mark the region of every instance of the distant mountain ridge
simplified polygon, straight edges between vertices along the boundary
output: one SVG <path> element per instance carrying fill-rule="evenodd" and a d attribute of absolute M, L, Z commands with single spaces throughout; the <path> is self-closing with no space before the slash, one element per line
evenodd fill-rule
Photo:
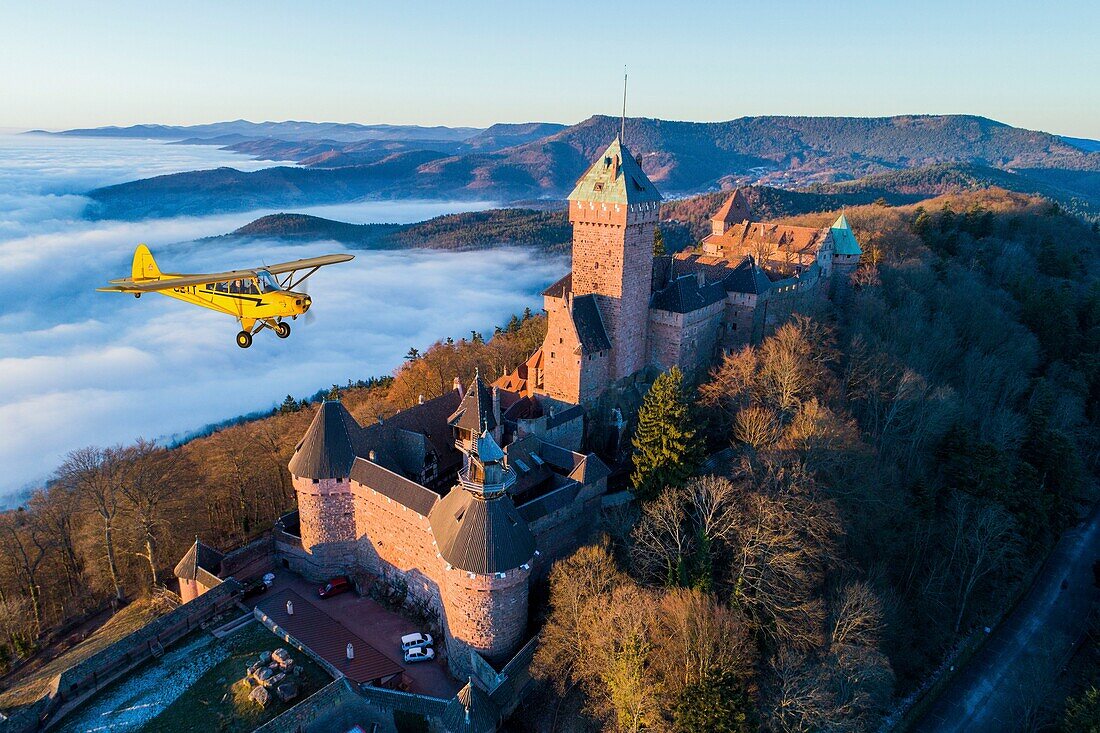
<path fill-rule="evenodd" d="M 753 117 L 715 123 L 676 122 L 641 118 L 626 119 L 626 143 L 664 195 L 674 197 L 747 184 L 765 184 L 787 188 L 836 184 L 869 176 L 940 165 L 960 165 L 1008 173 L 1065 199 L 1100 202 L 1100 152 L 1089 152 L 1054 135 L 1017 128 L 976 116 L 909 116 L 880 118 Z M 327 141 L 272 142 L 244 141 L 230 145 L 230 149 L 288 157 L 308 163 L 307 169 L 278 167 L 247 173 L 226 169 L 162 176 L 91 191 L 91 216 L 126 218 L 337 202 L 368 198 L 494 199 L 503 202 L 528 199 L 561 198 L 619 130 L 619 119 L 599 116 L 530 140 L 498 149 L 494 146 L 553 130 L 540 124 L 495 126 L 459 142 L 360 141 L 343 145 Z"/>
<path fill-rule="evenodd" d="M 464 140 L 482 132 L 483 128 L 378 124 L 338 123 L 322 123 L 301 121 L 259 122 L 236 120 L 216 123 L 177 126 L 152 124 L 75 129 L 52 133 L 39 130 L 31 131 L 38 134 L 90 137 L 143 138 L 172 140 L 214 138 L 235 135 L 250 138 L 274 138 L 292 141 L 319 139 L 350 141 L 396 139 L 412 139 L 454 141 Z"/>

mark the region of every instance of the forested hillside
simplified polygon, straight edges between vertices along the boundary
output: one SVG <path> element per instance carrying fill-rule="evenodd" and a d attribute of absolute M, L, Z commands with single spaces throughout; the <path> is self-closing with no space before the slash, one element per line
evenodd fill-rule
<path fill-rule="evenodd" d="M 1063 528 L 1096 499 L 1098 397 L 1100 393 L 1100 236 L 1046 201 L 997 190 L 943 197 L 901 208 L 874 205 L 845 210 L 866 252 L 852 291 L 830 306 L 782 326 L 761 344 L 730 355 L 698 386 L 683 385 L 675 372 L 661 376 L 643 405 L 634 445 L 640 510 L 607 517 L 605 541 L 580 551 L 552 572 L 549 615 L 537 658 L 539 673 L 564 699 L 558 715 L 579 713 L 612 730 L 749 731 L 871 730 L 936 667 L 955 644 L 998 617 Z M 801 217 L 805 224 L 827 225 L 836 212 Z M 553 699 L 520 718 L 531 719 L 560 703 Z M 719 459 L 700 467 L 699 456 L 725 449 Z"/>
<path fill-rule="evenodd" d="M 284 239 L 333 240 L 355 249 L 404 249 L 427 248 L 452 250 L 465 249 L 481 249 L 503 245 L 533 246 L 550 251 L 562 251 L 570 242 L 571 228 L 563 211 L 545 211 L 526 209 L 495 209 L 484 211 L 445 215 L 408 225 L 386 224 L 350 224 L 302 214 L 275 214 L 260 218 L 218 239 L 257 238 L 263 237 Z"/>

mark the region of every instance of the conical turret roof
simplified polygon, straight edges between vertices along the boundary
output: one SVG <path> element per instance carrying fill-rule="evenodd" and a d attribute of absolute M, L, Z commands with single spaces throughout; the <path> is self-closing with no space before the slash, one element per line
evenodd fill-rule
<path fill-rule="evenodd" d="M 322 404 L 301 442 L 297 446 L 288 467 L 292 475 L 305 478 L 320 479 L 346 478 L 350 476 L 351 468 L 357 456 L 356 446 L 360 445 L 362 429 L 339 400 L 326 400 Z"/>
<path fill-rule="evenodd" d="M 635 158 L 617 136 L 604 152 L 578 181 L 568 200 L 573 201 L 631 204 L 646 202 L 661 202 L 661 195 L 648 178 Z"/>
<path fill-rule="evenodd" d="M 456 487 L 434 505 L 428 517 L 439 553 L 450 566 L 469 572 L 485 575 L 515 569 L 530 561 L 535 552 L 535 541 L 526 521 L 521 517 L 512 500 L 505 492 L 490 498 L 485 498 L 471 491 Z"/>
<path fill-rule="evenodd" d="M 487 694 L 470 678 L 468 682 L 447 705 L 443 715 L 443 723 L 446 730 L 456 733 L 488 733 L 496 730 L 500 719 L 500 710 Z"/>
<path fill-rule="evenodd" d="M 178 563 L 174 569 L 175 576 L 180 579 L 195 580 L 200 569 L 216 576 L 225 555 L 214 548 L 204 544 L 196 537 L 195 541 Z"/>

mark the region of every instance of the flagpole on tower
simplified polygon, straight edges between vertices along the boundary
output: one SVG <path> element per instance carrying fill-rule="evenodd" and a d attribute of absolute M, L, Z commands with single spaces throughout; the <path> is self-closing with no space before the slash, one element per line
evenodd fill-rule
<path fill-rule="evenodd" d="M 625 133 L 625 119 L 627 95 L 627 68 L 624 64 L 624 80 L 623 103 L 620 136 L 620 143 L 624 143 Z"/>

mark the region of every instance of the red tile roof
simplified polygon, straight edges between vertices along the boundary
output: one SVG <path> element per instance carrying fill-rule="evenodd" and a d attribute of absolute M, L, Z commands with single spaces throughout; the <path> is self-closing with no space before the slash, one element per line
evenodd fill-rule
<path fill-rule="evenodd" d="M 403 666 L 380 651 L 291 589 L 285 589 L 263 599 L 256 607 L 267 617 L 300 643 L 356 683 L 376 683 L 386 678 L 403 672 Z M 347 660 L 346 647 L 349 642 L 353 644 L 354 659 Z M 288 600 L 293 602 L 294 615 L 288 615 L 286 606 Z"/>

